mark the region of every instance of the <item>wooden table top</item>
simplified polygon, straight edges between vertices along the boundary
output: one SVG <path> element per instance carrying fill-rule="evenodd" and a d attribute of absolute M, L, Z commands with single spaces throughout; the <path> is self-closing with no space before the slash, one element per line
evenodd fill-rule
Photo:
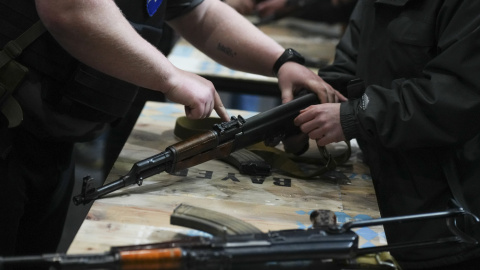
<path fill-rule="evenodd" d="M 234 216 L 252 224 L 263 231 L 302 228 L 310 227 L 309 212 L 318 209 L 327 209 L 335 212 L 339 223 L 355 220 L 378 218 L 379 213 L 375 195 L 368 169 L 357 156 L 359 150 L 353 140 L 352 145 L 352 155 L 349 161 L 335 169 L 348 178 L 348 184 L 331 176 L 316 177 L 312 179 L 299 179 L 283 175 L 279 171 L 258 181 L 247 175 L 239 174 L 237 169 L 221 161 L 212 160 L 191 168 L 182 176 L 161 173 L 144 180 L 142 186 L 133 185 L 117 191 L 95 201 L 69 249 L 69 254 L 103 252 L 114 246 L 133 245 L 165 241 L 185 236 L 205 234 L 199 231 L 169 224 L 170 215 L 177 206 L 183 203 L 205 208 Z M 173 133 L 176 118 L 184 115 L 184 107 L 171 103 L 147 102 L 145 107 L 112 170 L 106 182 L 113 181 L 126 174 L 135 162 L 159 153 L 169 146 L 179 141 Z M 386 244 L 382 227 L 358 229 L 357 233 L 360 237 L 360 247 Z M 242 115 L 245 119 L 256 114 L 252 112 L 229 110 L 230 115 Z M 314 156 L 318 153 L 316 147 L 311 147 L 306 155 Z M 331 145 L 336 148 L 342 145 Z"/>
<path fill-rule="evenodd" d="M 259 29 L 284 47 L 287 48 L 293 48 L 302 54 L 309 62 L 313 63 L 322 62 L 326 64 L 333 61 L 335 51 L 335 47 L 338 42 L 341 31 L 337 25 L 326 25 L 322 23 L 305 21 L 294 18 L 286 18 L 279 21 L 273 22 L 269 24 L 259 26 Z M 263 76 L 234 70 L 217 63 L 187 42 L 181 37 L 167 58 L 178 68 L 201 75 L 227 78 L 232 79 L 277 83 L 277 78 Z M 318 68 L 310 66 L 311 70 L 316 73 Z"/>

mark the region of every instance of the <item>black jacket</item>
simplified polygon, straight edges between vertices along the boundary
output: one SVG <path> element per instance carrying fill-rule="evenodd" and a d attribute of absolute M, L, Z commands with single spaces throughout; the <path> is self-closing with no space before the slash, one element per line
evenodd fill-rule
<path fill-rule="evenodd" d="M 394 216 L 445 210 L 453 196 L 460 201 L 465 198 L 464 206 L 480 217 L 480 5 L 480 1 L 444 0 L 440 1 L 422 0 L 366 0 L 359 1 L 351 17 L 349 25 L 337 48 L 334 64 L 320 71 L 319 75 L 345 93 L 346 81 L 356 77 L 363 79 L 366 85 L 366 92 L 361 98 L 349 100 L 341 105 L 341 123 L 347 139 L 357 138 L 370 167 L 382 217 Z M 479 256 L 478 250 L 462 245 L 451 245 L 429 249 L 393 252 L 394 256 L 406 266 L 441 265 Z M 388 243 L 393 243 L 412 240 L 435 239 L 449 234 L 444 222 L 431 222 L 385 226 Z M 475 224 L 473 234 L 480 240 L 479 226 Z M 452 192 L 450 181 L 462 191 Z"/>

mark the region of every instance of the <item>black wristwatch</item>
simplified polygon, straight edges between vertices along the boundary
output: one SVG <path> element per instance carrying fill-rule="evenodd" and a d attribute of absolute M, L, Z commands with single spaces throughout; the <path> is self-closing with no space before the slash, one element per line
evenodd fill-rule
<path fill-rule="evenodd" d="M 278 58 L 273 67 L 273 72 L 276 77 L 280 68 L 284 63 L 289 62 L 289 61 L 298 63 L 304 65 L 305 61 L 305 58 L 299 53 L 293 49 L 290 48 L 286 49 L 282 55 Z"/>

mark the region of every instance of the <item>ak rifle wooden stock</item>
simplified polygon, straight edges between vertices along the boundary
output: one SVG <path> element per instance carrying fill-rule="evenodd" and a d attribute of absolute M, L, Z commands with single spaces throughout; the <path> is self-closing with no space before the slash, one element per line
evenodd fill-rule
<path fill-rule="evenodd" d="M 174 173 L 183 169 L 191 167 L 213 159 L 223 158 L 238 150 L 262 141 L 268 146 L 276 146 L 287 134 L 298 131 L 293 122 L 294 118 L 298 115 L 301 110 L 311 105 L 321 103 L 315 93 L 309 93 L 291 101 L 246 119 L 240 116 L 236 117 L 232 116 L 231 121 L 215 124 L 209 131 L 167 147 L 165 151 L 135 163 L 126 175 L 113 182 L 98 188 L 94 187 L 92 178 L 88 176 L 83 179 L 82 193 L 72 198 L 76 205 L 85 204 L 114 191 L 133 184 L 142 185 L 143 179 L 162 172 Z"/>

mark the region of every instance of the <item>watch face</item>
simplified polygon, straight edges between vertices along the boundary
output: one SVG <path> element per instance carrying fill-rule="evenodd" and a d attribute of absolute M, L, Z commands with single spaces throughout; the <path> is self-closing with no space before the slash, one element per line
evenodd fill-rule
<path fill-rule="evenodd" d="M 283 64 L 287 62 L 295 62 L 303 65 L 305 63 L 305 59 L 304 58 L 301 54 L 294 50 L 290 48 L 289 48 L 285 50 L 285 51 L 279 58 L 275 64 L 273 68 L 275 76 L 278 72 L 278 71 Z"/>
<path fill-rule="evenodd" d="M 288 49 L 288 50 L 290 54 L 296 56 L 294 57 L 299 57 L 300 55 L 298 52 L 292 49 Z"/>
<path fill-rule="evenodd" d="M 292 49 L 288 49 L 289 54 L 291 55 L 290 58 L 291 60 L 292 58 L 292 61 L 303 64 L 304 62 L 304 58 L 301 54 L 296 51 Z"/>

